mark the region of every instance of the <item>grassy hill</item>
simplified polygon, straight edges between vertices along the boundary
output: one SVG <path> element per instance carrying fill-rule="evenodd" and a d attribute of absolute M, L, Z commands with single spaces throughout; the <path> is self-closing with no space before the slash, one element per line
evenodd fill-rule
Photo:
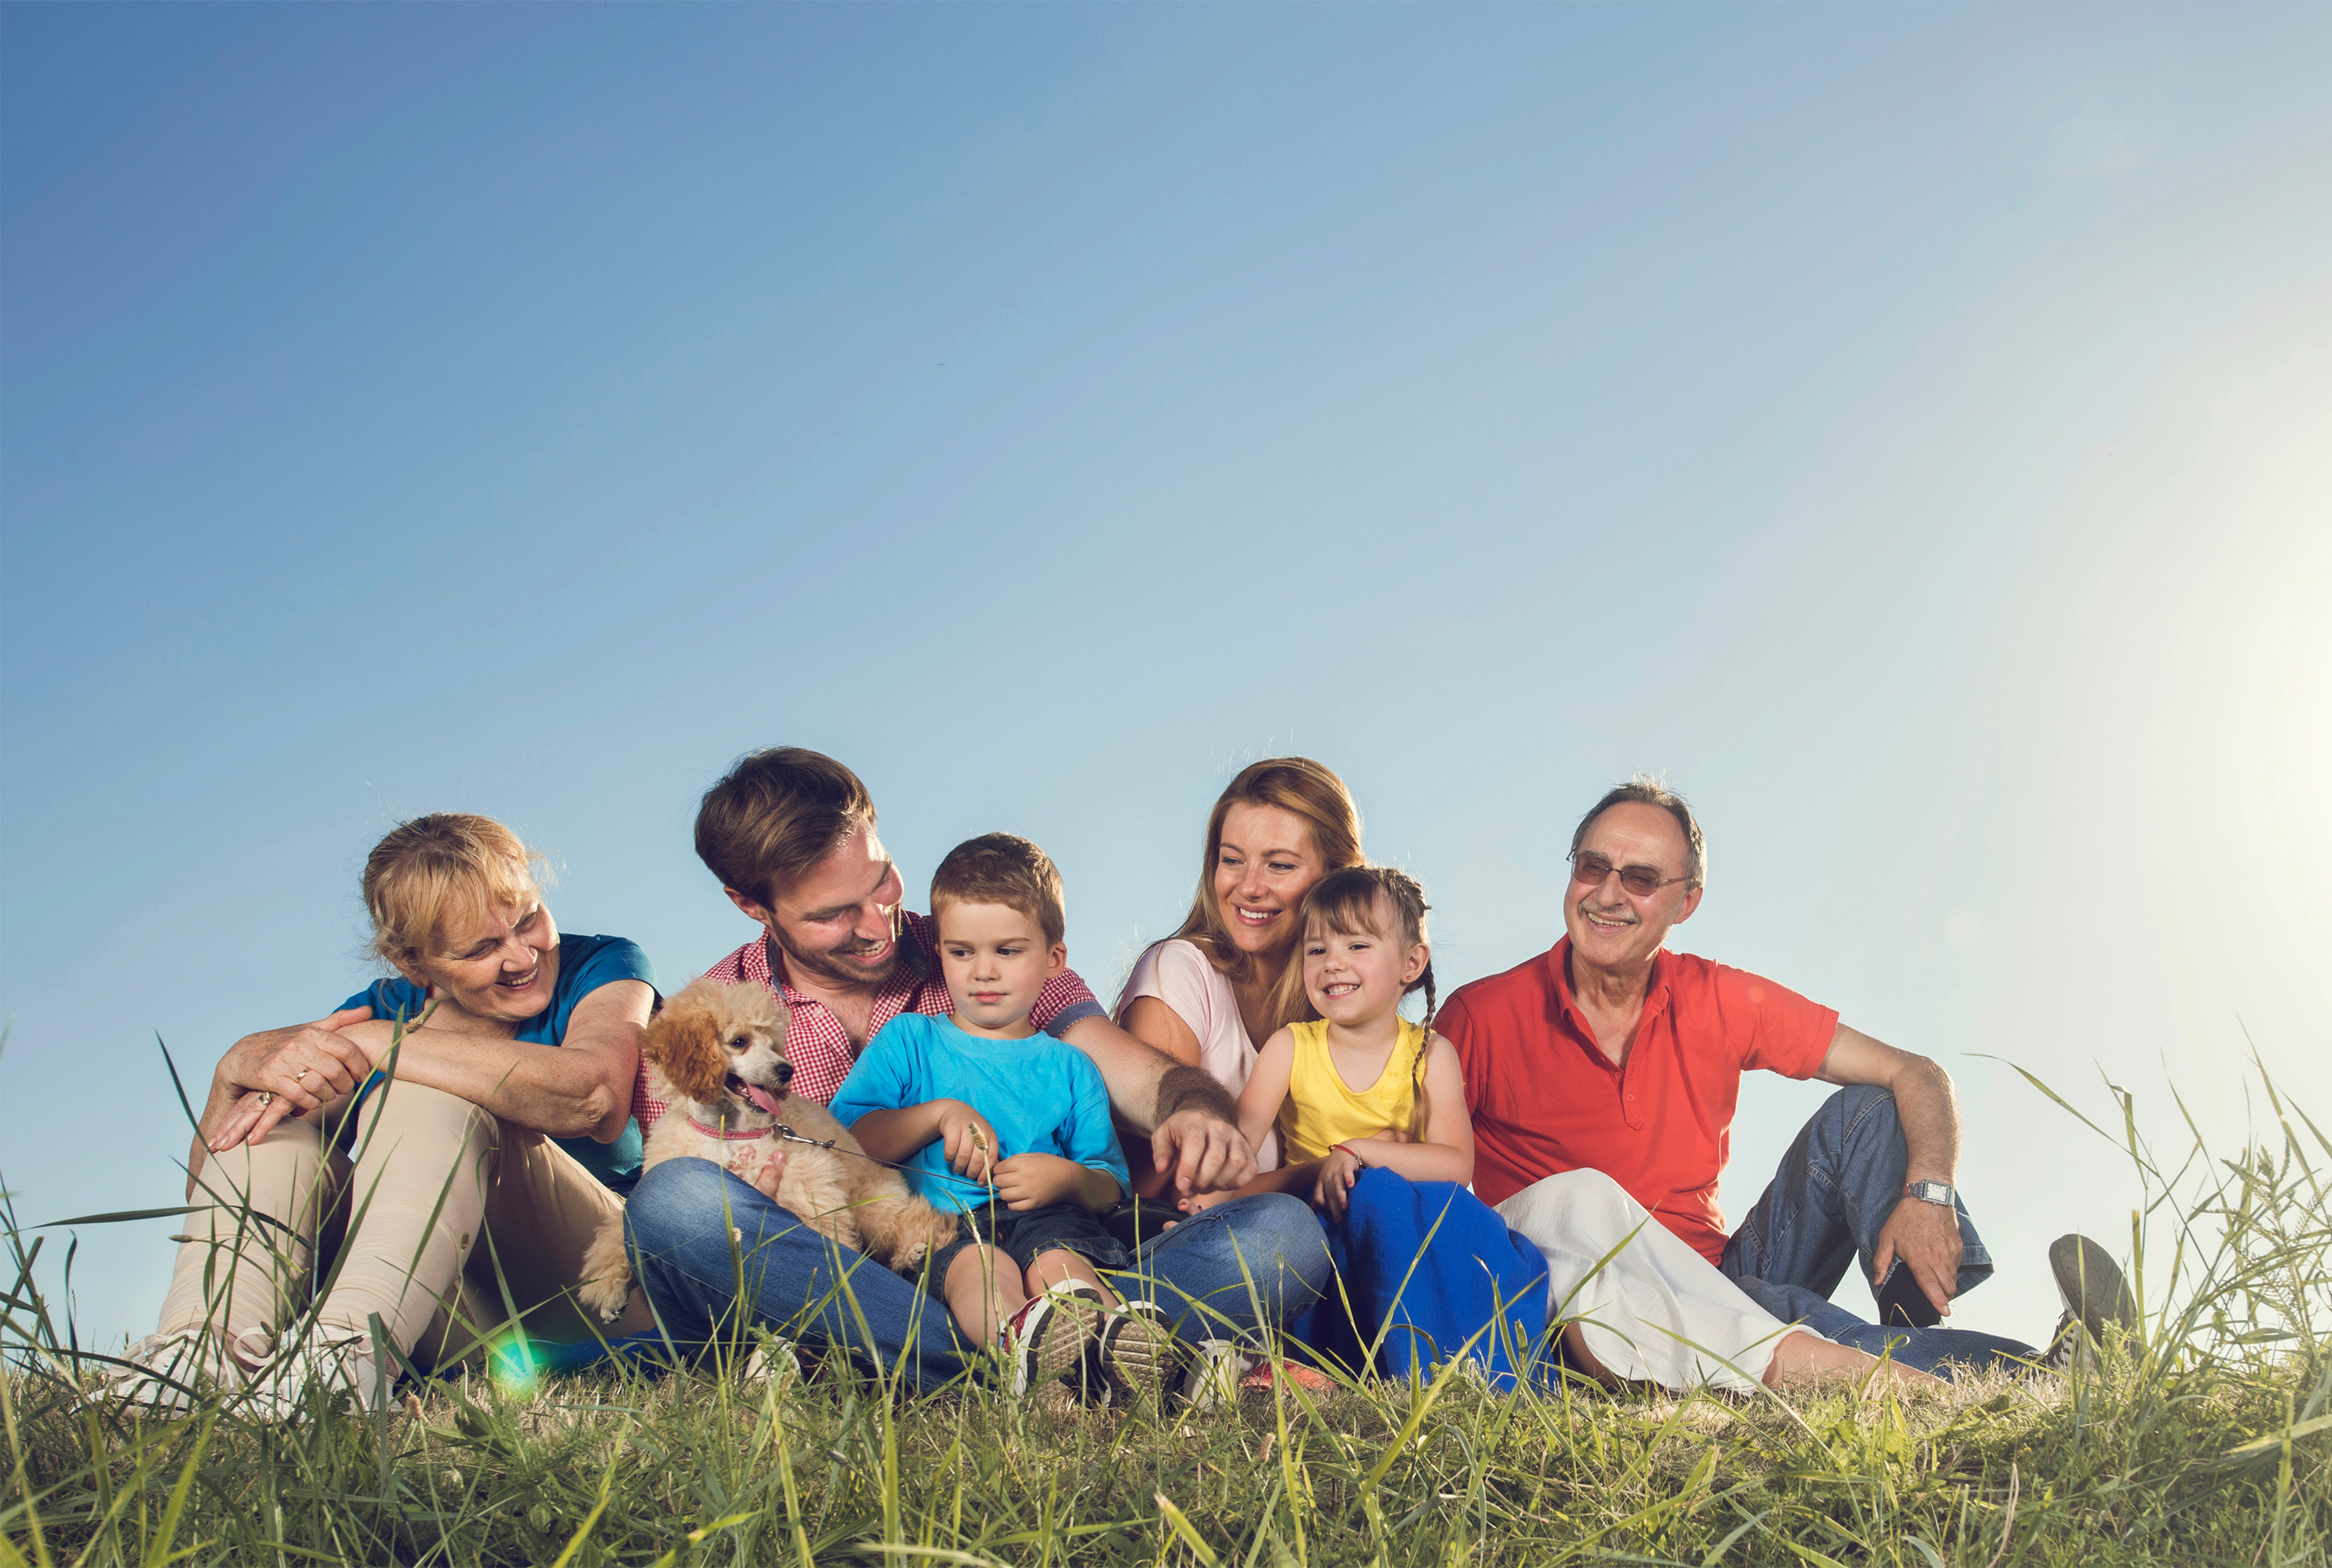
<path fill-rule="evenodd" d="M 2142 1331 L 2066 1375 L 1984 1378 L 1913 1396 L 1848 1387 L 1747 1402 L 1586 1389 L 1501 1396 L 1458 1371 L 1425 1384 L 1362 1381 L 1316 1399 L 1285 1384 L 1221 1410 L 1047 1412 L 976 1387 L 913 1400 L 837 1364 L 763 1384 L 733 1374 L 738 1345 L 665 1376 L 603 1370 L 514 1389 L 480 1374 L 432 1387 L 384 1414 L 272 1425 L 217 1408 L 160 1422 L 77 1402 L 68 1332 L 49 1318 L 31 1269 L 34 1243 L 12 1230 L 17 1276 L 5 1307 L 6 1477 L 0 1487 L 0 1563 L 804 1564 L 808 1563 L 1804 1563 L 2006 1568 L 2011 1564 L 2296 1564 L 2332 1561 L 2332 1206 L 2325 1184 L 2332 1142 L 2279 1101 L 2279 1138 L 2233 1159 L 2165 1170 L 2128 1137 L 2144 1190 L 2136 1275 L 2150 1308 Z"/>

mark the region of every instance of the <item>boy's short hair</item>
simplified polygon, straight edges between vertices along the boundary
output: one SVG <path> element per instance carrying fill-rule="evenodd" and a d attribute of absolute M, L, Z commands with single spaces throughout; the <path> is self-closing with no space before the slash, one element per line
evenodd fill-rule
<path fill-rule="evenodd" d="M 1010 908 L 1037 922 L 1048 946 L 1063 943 L 1066 927 L 1062 879 L 1053 860 L 1032 841 L 997 832 L 967 841 L 951 851 L 935 870 L 930 894 L 931 914 L 935 922 L 946 903 L 983 903 Z"/>

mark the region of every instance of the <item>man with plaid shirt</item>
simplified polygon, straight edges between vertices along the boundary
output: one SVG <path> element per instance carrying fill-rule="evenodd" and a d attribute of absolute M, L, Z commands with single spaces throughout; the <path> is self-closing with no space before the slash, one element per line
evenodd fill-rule
<path fill-rule="evenodd" d="M 787 1053 L 796 1070 L 791 1090 L 823 1103 L 839 1088 L 861 1048 L 891 1019 L 905 1012 L 951 1012 L 927 917 L 903 911 L 903 882 L 876 838 L 874 808 L 862 783 L 845 765 L 814 752 L 790 746 L 750 754 L 706 794 L 696 823 L 696 850 L 736 907 L 762 930 L 706 973 L 717 981 L 767 984 L 789 1008 Z M 626 1228 L 642 1278 L 668 1333 L 690 1340 L 741 1320 L 839 1345 L 885 1369 L 901 1364 L 918 1389 L 938 1388 L 962 1371 L 970 1351 L 913 1284 L 831 1245 L 774 1201 L 776 1164 L 751 1184 L 704 1159 L 669 1159 L 645 1174 L 627 1202 Z M 1305 1310 L 1324 1291 L 1329 1269 L 1323 1231 L 1303 1202 L 1276 1193 L 1229 1200 L 1185 1221 L 1139 1248 L 1136 1275 L 1113 1281 L 1124 1295 L 1155 1300 L 1182 1341 L 1233 1340 Z M 1031 1017 L 1037 1026 L 1086 1052 L 1100 1070 L 1119 1118 L 1151 1134 L 1153 1157 L 1182 1193 L 1235 1190 L 1253 1169 L 1230 1098 L 1204 1069 L 1182 1066 L 1118 1029 L 1072 971 L 1046 984 Z M 645 1134 L 665 1107 L 647 1094 L 643 1074 L 635 1109 Z"/>

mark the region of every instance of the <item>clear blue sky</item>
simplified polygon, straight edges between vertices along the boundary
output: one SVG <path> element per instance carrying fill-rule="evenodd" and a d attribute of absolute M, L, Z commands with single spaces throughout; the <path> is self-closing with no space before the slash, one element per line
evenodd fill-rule
<path fill-rule="evenodd" d="M 738 752 L 782 741 L 830 750 L 868 779 L 912 887 L 958 839 L 1000 827 L 1043 841 L 1068 878 L 1072 961 L 1103 991 L 1188 902 L 1208 803 L 1247 759 L 1298 749 L 1340 768 L 1367 813 L 1369 849 L 1424 879 L 1448 980 L 1510 966 L 1554 939 L 1568 829 L 1601 786 L 1651 768 L 1695 799 L 1712 837 L 1710 896 L 1676 945 L 1767 974 L 1954 1071 L 1967 1105 L 1964 1186 L 2005 1266 L 1958 1319 L 2032 1338 L 2054 1319 L 2038 1249 L 2070 1226 L 2127 1239 L 2127 1171 L 1995 1060 L 2025 1063 L 2102 1113 L 2107 1070 L 2167 1130 L 2173 1082 L 2219 1134 L 2243 1125 L 2245 1037 L 2321 1117 L 2332 1096 L 2332 35 L 2327 7 L 8 7 L 0 17 L 0 1168 L 27 1220 L 175 1201 L 184 1136 L 154 1037 L 198 1080 L 238 1033 L 319 1013 L 367 978 L 357 871 L 388 824 L 431 809 L 490 812 L 557 854 L 561 925 L 635 936 L 676 984 L 750 934 L 688 850 L 694 798 Z M 167 1223 L 83 1233 L 79 1314 L 96 1338 L 148 1327 L 167 1268 Z M 1726 1205 L 1749 1202 L 1818 1090 L 1767 1079 L 1745 1094 Z"/>

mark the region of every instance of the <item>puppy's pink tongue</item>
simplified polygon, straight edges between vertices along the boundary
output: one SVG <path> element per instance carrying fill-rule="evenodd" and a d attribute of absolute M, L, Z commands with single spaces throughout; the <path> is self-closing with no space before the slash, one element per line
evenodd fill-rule
<path fill-rule="evenodd" d="M 755 1107 L 774 1117 L 782 1114 L 780 1100 L 763 1088 L 748 1085 L 744 1090 L 745 1096 Z"/>

